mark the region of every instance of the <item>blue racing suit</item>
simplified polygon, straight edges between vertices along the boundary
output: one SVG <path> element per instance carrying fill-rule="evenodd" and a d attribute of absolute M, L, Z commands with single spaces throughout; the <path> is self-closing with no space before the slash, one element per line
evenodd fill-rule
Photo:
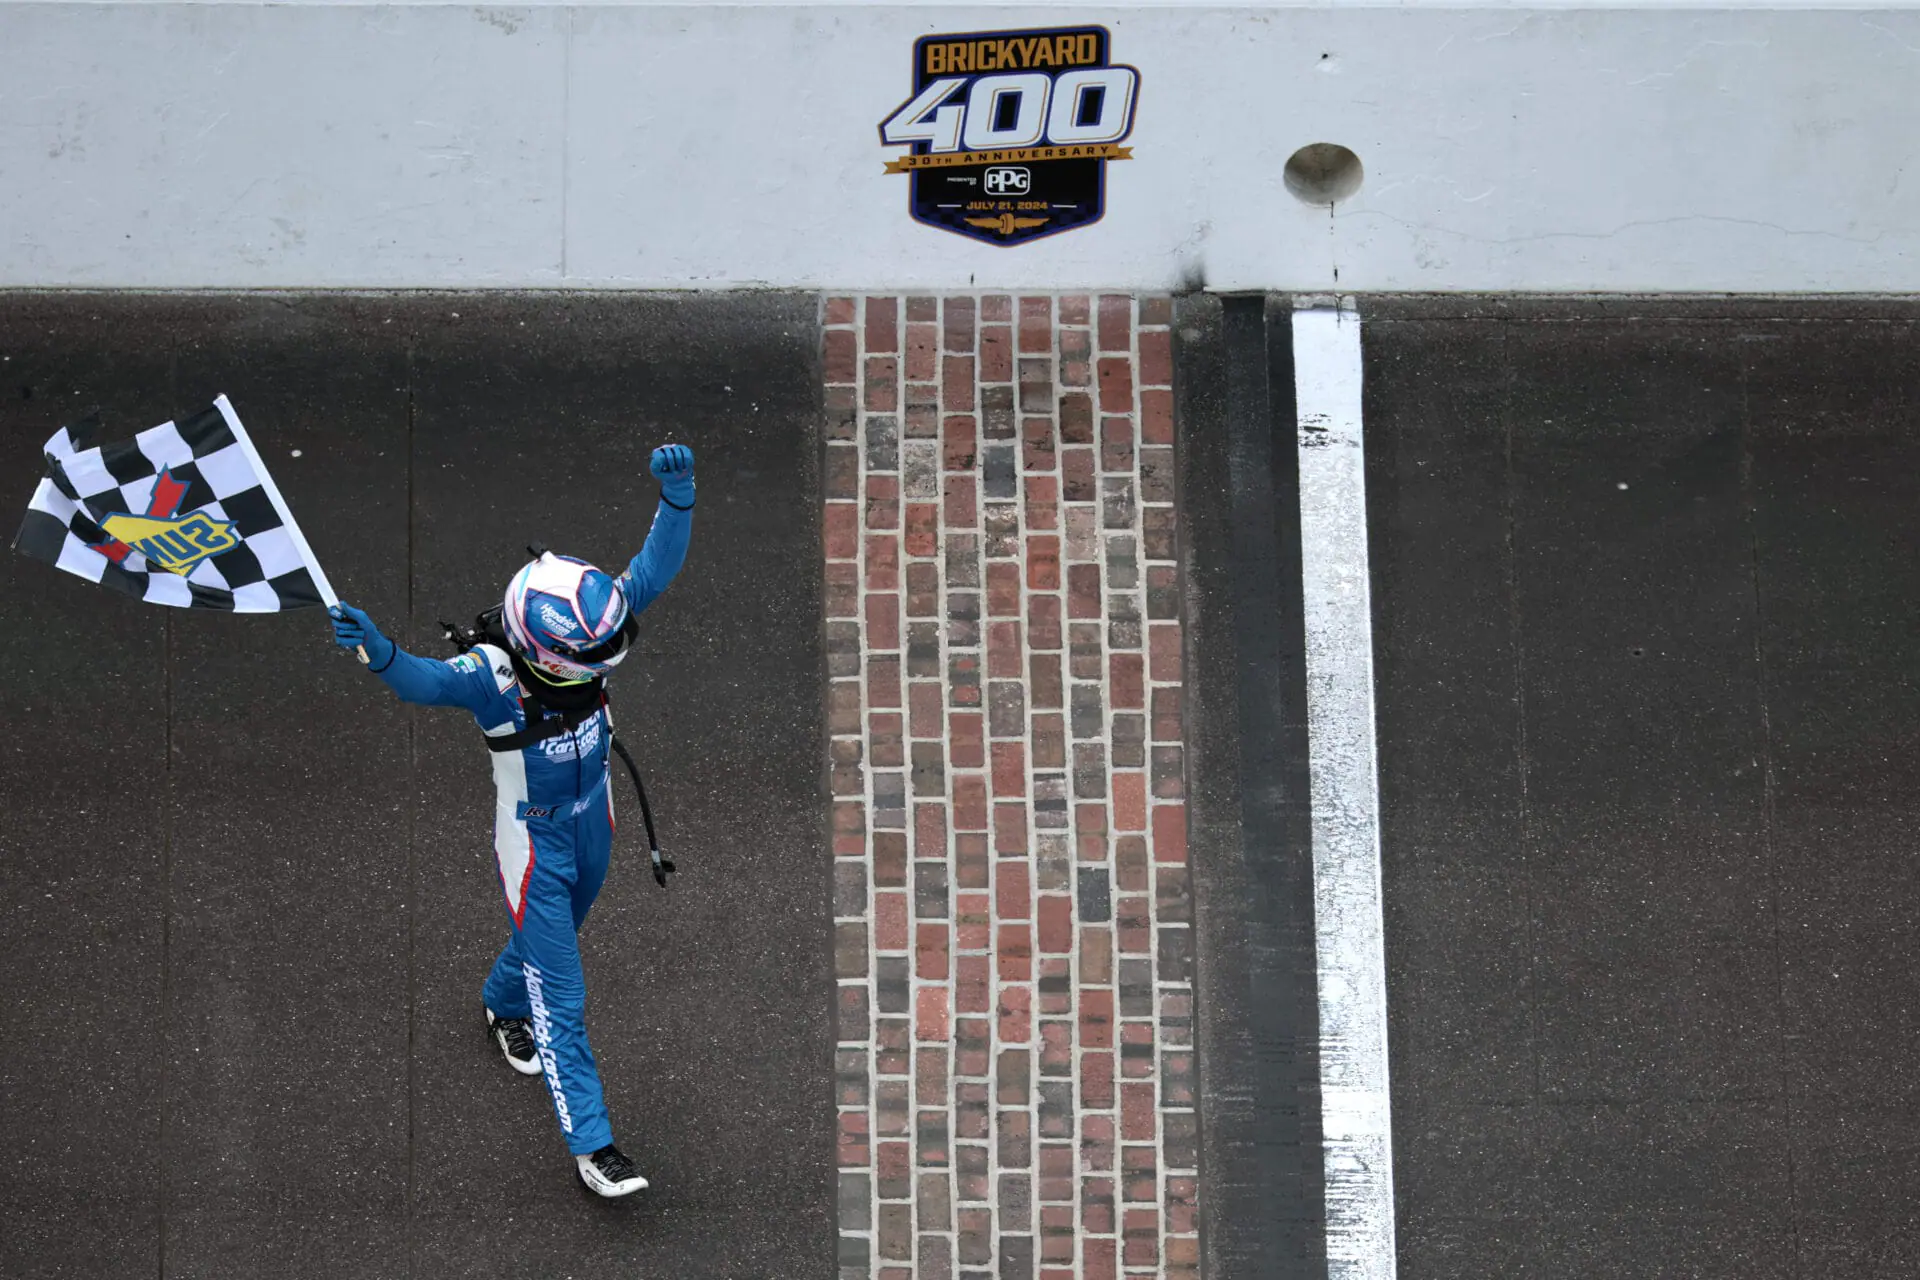
<path fill-rule="evenodd" d="M 607 873 L 614 823 L 608 752 L 613 728 L 605 706 L 573 730 L 526 747 L 492 754 L 497 794 L 493 840 L 512 933 L 484 985 L 484 1004 L 501 1018 L 530 1018 L 556 1116 L 572 1154 L 589 1154 L 612 1142 L 611 1128 L 584 1023 L 585 988 L 577 937 Z M 507 653 L 484 643 L 451 660 L 438 661 L 396 650 L 391 662 L 377 673 L 402 699 L 413 704 L 464 707 L 491 738 L 527 728 L 526 704 Z M 636 615 L 663 591 L 682 567 L 690 538 L 691 513 L 662 500 L 645 544 L 616 582 Z"/>

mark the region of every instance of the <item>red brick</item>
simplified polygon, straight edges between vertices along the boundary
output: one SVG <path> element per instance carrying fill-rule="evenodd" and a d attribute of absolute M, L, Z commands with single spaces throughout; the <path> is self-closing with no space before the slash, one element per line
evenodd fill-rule
<path fill-rule="evenodd" d="M 946 411 L 971 413 L 975 408 L 974 371 L 973 357 L 949 355 L 943 357 L 941 408 Z"/>
<path fill-rule="evenodd" d="M 992 943 L 991 916 L 991 899 L 987 893 L 963 892 L 955 895 L 955 942 L 962 951 L 987 951 Z"/>
<path fill-rule="evenodd" d="M 1041 1023 L 1041 1075 L 1046 1076 L 1072 1076 L 1072 1051 L 1073 1025 L 1070 1021 L 1046 1020 Z M 1071 1002 L 1071 987 L 1065 995 Z M 1065 963 L 1055 961 L 1046 963 Z M 1062 1012 L 1071 1012 L 1070 1008 Z"/>
<path fill-rule="evenodd" d="M 866 302 L 866 316 L 865 331 L 866 347 L 869 352 L 891 352 L 896 350 L 898 317 L 896 299 L 889 297 L 867 297 Z"/>
<path fill-rule="evenodd" d="M 1191 1176 L 1171 1176 L 1166 1179 L 1166 1202 L 1167 1214 L 1166 1231 L 1171 1234 L 1190 1234 L 1197 1231 L 1197 1219 L 1196 1204 L 1197 1180 Z M 1169 1241 L 1170 1254 L 1174 1241 Z"/>
<path fill-rule="evenodd" d="M 1001 857 L 1028 853 L 1026 813 L 1025 804 L 995 804 L 994 811 L 994 852 Z"/>
<path fill-rule="evenodd" d="M 1173 303 L 1171 297 L 1164 295 L 1153 295 L 1139 299 L 1139 323 L 1143 326 L 1167 326 L 1172 323 L 1173 313 Z"/>
<path fill-rule="evenodd" d="M 1057 652 L 1037 652 L 1030 655 L 1029 674 L 1031 704 L 1035 709 L 1046 708 L 1059 708 L 1063 706 L 1064 694 L 1061 659 Z"/>
<path fill-rule="evenodd" d="M 854 734 L 860 732 L 861 686 L 857 678 L 831 682 L 829 697 L 829 734 L 841 735 Z"/>
<path fill-rule="evenodd" d="M 823 315 L 823 326 L 842 326 L 851 325 L 855 322 L 856 303 L 854 299 L 846 297 L 831 297 L 826 300 Z"/>
<path fill-rule="evenodd" d="M 1112 929 L 1104 926 L 1084 926 L 1079 931 L 1079 971 L 1081 984 L 1111 984 L 1113 977 Z"/>
<path fill-rule="evenodd" d="M 1120 891 L 1132 893 L 1145 892 L 1149 886 L 1149 862 L 1146 837 L 1139 835 L 1128 835 L 1116 838 L 1114 851 L 1115 871 L 1115 885 Z"/>
<path fill-rule="evenodd" d="M 1097 501 L 1099 494 L 1095 479 L 1095 462 L 1093 449 L 1084 447 L 1067 447 L 1060 450 L 1061 466 L 1061 495 L 1068 502 Z"/>
<path fill-rule="evenodd" d="M 1058 403 L 1061 442 L 1065 444 L 1092 444 L 1094 437 L 1091 399 L 1086 393 L 1075 393 L 1062 394 Z"/>
<path fill-rule="evenodd" d="M 906 507 L 906 519 L 904 539 L 904 550 L 908 556 L 926 558 L 936 556 L 939 551 L 938 525 L 939 521 L 939 506 L 933 503 L 909 503 Z"/>
<path fill-rule="evenodd" d="M 986 573 L 987 614 L 991 617 L 1018 617 L 1020 612 L 1020 566 L 1015 563 L 987 563 Z"/>
<path fill-rule="evenodd" d="M 1150 1142 L 1156 1139 L 1157 1119 L 1154 1084 L 1150 1081 L 1137 1082 L 1129 1081 L 1121 1086 L 1122 1102 L 1121 1136 L 1125 1141 Z"/>
<path fill-rule="evenodd" d="M 1086 1238 L 1081 1242 L 1082 1254 L 1080 1273 L 1082 1280 L 1115 1280 L 1118 1275 L 1117 1242 L 1114 1238 Z"/>
<path fill-rule="evenodd" d="M 949 297 L 944 300 L 943 311 L 943 337 L 945 349 L 954 352 L 971 352 L 974 348 L 975 303 L 971 297 Z"/>
<path fill-rule="evenodd" d="M 896 650 L 900 648 L 900 596 L 892 592 L 875 592 L 867 596 L 865 608 L 867 629 L 866 646 L 868 650 Z"/>
<path fill-rule="evenodd" d="M 874 711 L 868 718 L 867 734 L 870 763 L 877 768 L 897 768 L 904 765 L 906 756 L 902 717 L 897 710 Z M 887 659 L 886 675 L 897 680 L 898 670 L 897 659 Z M 872 684 L 872 670 L 875 663 L 870 662 L 868 685 Z"/>
<path fill-rule="evenodd" d="M 1142 442 L 1149 444 L 1171 445 L 1174 441 L 1172 393 L 1165 390 L 1151 389 L 1142 391 L 1140 395 L 1140 421 Z"/>
<path fill-rule="evenodd" d="M 1114 1019 L 1114 992 L 1106 989 L 1087 987 L 1081 991 L 1079 1025 L 1081 1046 L 1093 1049 L 1110 1049 L 1114 1047 L 1113 1023 Z"/>
<path fill-rule="evenodd" d="M 1129 1268 L 1154 1266 L 1159 1262 L 1158 1247 L 1157 1216 L 1154 1211 L 1129 1209 L 1125 1212 L 1123 1220 L 1123 1264 Z"/>
<path fill-rule="evenodd" d="M 1157 1152 L 1152 1145 L 1128 1145 L 1123 1148 L 1122 1196 L 1125 1201 L 1139 1203 L 1158 1203 Z M 1157 1232 L 1153 1240 L 1157 1246 Z"/>
<path fill-rule="evenodd" d="M 955 711 L 949 714 L 948 722 L 951 764 L 956 768 L 978 768 L 983 766 L 984 718 L 981 713 Z"/>
<path fill-rule="evenodd" d="M 897 410 L 900 401 L 897 380 L 897 358 L 892 356 L 869 356 L 865 363 L 863 404 L 868 411 L 889 413 Z"/>
<path fill-rule="evenodd" d="M 1143 386 L 1166 387 L 1171 385 L 1171 336 L 1169 331 L 1164 330 L 1142 331 L 1138 337 L 1140 382 Z"/>
<path fill-rule="evenodd" d="M 1182 677 L 1182 663 L 1180 626 L 1176 621 L 1149 625 L 1150 676 L 1155 682 L 1179 682 Z"/>
<path fill-rule="evenodd" d="M 1138 652 L 1114 652 L 1109 659 L 1110 698 L 1114 709 L 1144 709 L 1145 703 L 1144 660 Z"/>
<path fill-rule="evenodd" d="M 1052 471 L 1056 462 L 1055 453 L 1056 446 L 1052 419 L 1047 417 L 1029 417 L 1022 418 L 1022 466 L 1025 471 Z"/>
<path fill-rule="evenodd" d="M 1028 639 L 1030 647 L 1037 650 L 1059 650 L 1062 646 L 1061 617 L 1061 602 L 1057 596 L 1035 595 L 1028 599 Z"/>
<path fill-rule="evenodd" d="M 1155 688 L 1152 693 L 1150 718 L 1151 722 L 1151 739 L 1156 742 L 1177 742 L 1182 740 L 1182 690 L 1178 688 Z"/>
<path fill-rule="evenodd" d="M 865 544 L 865 584 L 868 590 L 892 591 L 899 589 L 899 541 L 896 535 L 868 535 Z"/>
<path fill-rule="evenodd" d="M 1030 982 L 1032 975 L 1032 950 L 1030 926 L 1024 923 L 1006 923 L 998 926 L 995 932 L 994 945 L 997 974 L 1002 981 Z"/>
<path fill-rule="evenodd" d="M 938 565 L 923 563 L 909 563 L 906 569 L 907 591 L 906 608 L 908 616 L 914 618 L 937 618 L 940 614 Z"/>
<path fill-rule="evenodd" d="M 1032 914 L 1030 872 L 1023 862 L 1009 860 L 1001 862 L 996 869 L 995 904 L 998 918 L 1009 921 L 1028 920 Z"/>
<path fill-rule="evenodd" d="M 1074 1240 L 1073 1209 L 1071 1205 L 1045 1207 L 1041 1210 L 1042 1258 L 1048 1262 L 1072 1262 L 1074 1258 Z M 1042 1280 L 1053 1272 L 1047 1268 L 1041 1272 Z M 1071 1271 L 1060 1273 L 1071 1277 Z"/>
<path fill-rule="evenodd" d="M 1087 295 L 1068 295 L 1059 298 L 1059 324 L 1082 326 L 1089 324 L 1090 300 Z"/>
<path fill-rule="evenodd" d="M 1101 295 L 1098 305 L 1098 332 L 1100 349 L 1104 351 L 1128 351 L 1131 344 L 1131 299 L 1124 295 Z"/>
<path fill-rule="evenodd" d="M 840 1167 L 867 1167 L 870 1162 L 870 1118 L 866 1110 L 854 1111 L 841 1111 L 838 1115 L 837 1162 Z"/>
<path fill-rule="evenodd" d="M 999 1040 L 1007 1044 L 1025 1044 L 1031 1040 L 1031 988 L 1023 984 L 1011 984 L 1000 987 L 998 1005 Z"/>
<path fill-rule="evenodd" d="M 882 1195 L 888 1198 L 899 1198 L 908 1193 L 911 1163 L 909 1143 L 884 1141 L 877 1144 L 875 1165 L 876 1179 L 884 1188 Z"/>
<path fill-rule="evenodd" d="M 1115 1056 L 1110 1050 L 1084 1051 L 1080 1056 L 1080 1105 L 1087 1110 L 1103 1110 L 1113 1108 L 1115 1101 Z"/>
<path fill-rule="evenodd" d="M 1065 761 L 1065 737 L 1064 718 L 1059 714 L 1045 714 L 1038 712 L 1032 715 L 1030 735 L 1033 748 L 1033 761 L 1036 768 L 1051 769 L 1063 768 Z"/>
<path fill-rule="evenodd" d="M 1152 838 L 1154 861 L 1162 863 L 1185 863 L 1187 859 L 1187 835 L 1185 806 L 1182 802 L 1154 806 L 1152 817 Z"/>
<path fill-rule="evenodd" d="M 1008 322 L 1012 317 L 1012 298 L 1008 295 L 995 294 L 981 298 L 980 315 L 982 322 Z"/>
<path fill-rule="evenodd" d="M 946 807 L 941 801 L 916 804 L 914 811 L 914 836 L 916 857 L 924 858 L 942 858 L 946 852 Z"/>
<path fill-rule="evenodd" d="M 974 471 L 977 466 L 977 419 L 971 414 L 953 414 L 945 416 L 942 422 L 943 456 L 943 468 L 950 471 Z"/>
<path fill-rule="evenodd" d="M 1118 414 L 1130 414 L 1133 410 L 1133 386 L 1130 362 L 1124 357 L 1101 358 L 1098 364 L 1099 406 L 1103 413 Z"/>
<path fill-rule="evenodd" d="M 1031 531 L 1058 529 L 1059 480 L 1052 475 L 1033 475 L 1025 478 L 1025 514 L 1027 528 Z"/>
<path fill-rule="evenodd" d="M 867 477 L 865 491 L 865 525 L 869 532 L 895 529 L 899 527 L 899 481 L 897 476 L 886 474 L 874 474 Z"/>
<path fill-rule="evenodd" d="M 956 974 L 955 1007 L 958 1013 L 987 1013 L 990 1006 L 991 959 L 988 955 L 961 955 L 955 960 Z"/>
<path fill-rule="evenodd" d="M 864 856 L 867 851 L 865 813 L 864 803 L 859 801 L 838 801 L 833 804 L 834 851 L 836 856 Z"/>
<path fill-rule="evenodd" d="M 914 738 L 937 738 L 941 736 L 943 716 L 943 688 L 938 682 L 916 681 L 909 684 L 908 699 L 908 731 Z M 871 609 L 873 600 L 881 597 L 869 597 L 869 626 L 871 631 L 872 623 Z"/>
<path fill-rule="evenodd" d="M 856 500 L 859 496 L 859 451 L 855 445 L 835 443 L 827 446 L 823 490 L 827 500 Z"/>
<path fill-rule="evenodd" d="M 1025 744 L 1018 740 L 995 742 L 992 746 L 992 790 L 995 798 L 1008 797 L 1024 798 L 1027 793 Z"/>
<path fill-rule="evenodd" d="M 856 383 L 858 376 L 858 356 L 856 334 L 850 330 L 829 330 L 824 335 L 823 358 L 823 376 L 827 383 L 849 384 Z"/>
<path fill-rule="evenodd" d="M 1039 899 L 1038 908 L 1037 931 L 1039 949 L 1042 954 L 1069 954 L 1073 947 L 1073 902 L 1071 897 L 1063 895 L 1044 895 Z"/>
<path fill-rule="evenodd" d="M 980 331 L 979 372 L 980 381 L 984 383 L 1004 383 L 1012 381 L 1013 358 L 1011 329 L 1004 325 L 983 325 Z"/>
<path fill-rule="evenodd" d="M 1147 827 L 1146 777 L 1138 771 L 1115 771 L 1111 779 L 1114 830 L 1121 832 L 1134 832 L 1145 831 Z"/>
<path fill-rule="evenodd" d="M 985 833 L 957 833 L 954 837 L 954 884 L 960 888 L 986 888 L 989 881 L 990 858 Z"/>
<path fill-rule="evenodd" d="M 1144 895 L 1123 894 L 1117 899 L 1115 907 L 1116 933 L 1119 952 L 1124 955 L 1144 955 L 1150 951 L 1152 938 L 1149 899 Z"/>
<path fill-rule="evenodd" d="M 1080 803 L 1074 806 L 1074 830 L 1082 842 L 1080 856 L 1082 860 L 1103 860 L 1105 856 L 1106 838 L 1108 832 L 1107 811 L 1103 802 Z"/>
<path fill-rule="evenodd" d="M 1046 353 L 1051 351 L 1053 344 L 1051 314 L 1051 299 L 1046 297 L 1020 297 L 1019 302 L 1019 320 L 1020 350 L 1024 353 Z"/>
<path fill-rule="evenodd" d="M 1017 679 L 1021 674 L 1021 658 L 1020 623 L 1016 621 L 992 621 L 987 626 L 988 674 L 990 678 L 1006 678 Z"/>
<path fill-rule="evenodd" d="M 907 896 L 904 892 L 887 891 L 874 893 L 873 933 L 875 950 L 885 952 L 904 952 L 908 947 Z"/>
<path fill-rule="evenodd" d="M 849 560 L 857 556 L 859 520 L 856 504 L 849 502 L 830 502 L 826 504 L 824 525 L 826 557 L 830 560 Z"/>
<path fill-rule="evenodd" d="M 938 358 L 938 331 L 936 326 L 931 324 L 910 324 L 907 328 L 907 340 L 904 366 L 906 379 L 910 382 L 930 382 L 935 378 Z"/>
<path fill-rule="evenodd" d="M 1100 467 L 1104 472 L 1131 472 L 1134 466 L 1133 427 L 1132 418 L 1125 416 L 1104 416 L 1101 421 L 1101 450 Z"/>
<path fill-rule="evenodd" d="M 961 1019 L 957 1021 L 955 1047 L 955 1074 L 959 1076 L 983 1076 L 988 1071 L 989 1021 L 984 1019 Z"/>
<path fill-rule="evenodd" d="M 915 1021 L 916 1039 L 922 1042 L 946 1043 L 950 1036 L 949 992 L 945 986 L 925 986 L 915 992 Z"/>
<path fill-rule="evenodd" d="M 1101 618 L 1101 573 L 1099 564 L 1074 564 L 1069 566 L 1068 581 L 1068 591 L 1069 617 L 1078 619 Z"/>
<path fill-rule="evenodd" d="M 1034 591 L 1054 591 L 1060 588 L 1060 538 L 1056 535 L 1033 534 L 1029 537 L 1027 549 L 1027 587 Z"/>
<path fill-rule="evenodd" d="M 884 657 L 869 655 L 867 662 L 866 688 L 868 708 L 897 708 L 901 705 L 900 664 L 898 657 Z M 875 764 L 883 763 L 876 758 Z"/>
<path fill-rule="evenodd" d="M 826 616 L 831 619 L 851 619 L 858 616 L 858 601 L 859 567 L 854 558 L 857 552 L 857 517 L 852 503 L 844 504 L 849 512 L 844 536 L 846 543 L 844 555 L 832 558 L 826 567 L 825 608 Z M 829 533 L 826 546 L 832 548 L 832 504 L 828 506 Z"/>
<path fill-rule="evenodd" d="M 978 526 L 977 482 L 973 475 L 948 475 L 944 480 L 945 522 L 950 530 L 961 530 L 974 528 Z"/>
<path fill-rule="evenodd" d="M 986 796 L 985 779 L 974 775 L 955 775 L 952 780 L 953 827 L 957 831 L 985 831 L 987 827 Z"/>

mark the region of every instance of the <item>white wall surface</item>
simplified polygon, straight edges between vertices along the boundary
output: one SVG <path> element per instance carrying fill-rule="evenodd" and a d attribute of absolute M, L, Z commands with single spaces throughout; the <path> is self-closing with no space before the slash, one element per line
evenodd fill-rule
<path fill-rule="evenodd" d="M 1213 289 L 1920 292 L 1920 12 L 1759 9 L 1611 10 L 1264 5 L 1241 7 L 602 4 L 534 7 L 0 3 L 0 287 L 1163 287 L 1199 276 Z M 972 242 L 909 219 L 906 176 L 886 175 L 876 125 L 909 94 L 911 43 L 919 34 L 1095 22 L 1110 27 L 1113 57 L 1143 74 L 1132 160 L 1109 163 L 1107 218 L 1096 226 L 1009 249 Z M 1333 212 L 1300 204 L 1281 183 L 1286 156 L 1312 140 L 1351 146 L 1367 165 L 1365 185 Z"/>

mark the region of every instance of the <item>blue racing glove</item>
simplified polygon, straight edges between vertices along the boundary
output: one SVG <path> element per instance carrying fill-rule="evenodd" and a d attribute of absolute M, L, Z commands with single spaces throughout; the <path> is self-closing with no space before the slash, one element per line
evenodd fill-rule
<path fill-rule="evenodd" d="M 650 469 L 653 475 L 660 480 L 662 497 L 670 504 L 682 510 L 690 508 L 695 502 L 695 486 L 693 474 L 694 458 L 691 448 L 678 444 L 668 444 L 656 448 L 651 455 Z"/>
<path fill-rule="evenodd" d="M 367 652 L 369 669 L 378 672 L 390 665 L 397 649 L 396 643 L 382 634 L 366 613 L 343 602 L 329 609 L 328 614 L 332 622 L 336 644 L 348 650 L 364 646 Z"/>

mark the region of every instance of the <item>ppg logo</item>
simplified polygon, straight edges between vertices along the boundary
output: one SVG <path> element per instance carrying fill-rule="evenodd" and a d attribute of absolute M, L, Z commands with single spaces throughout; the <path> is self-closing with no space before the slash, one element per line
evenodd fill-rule
<path fill-rule="evenodd" d="M 1031 187 L 1031 174 L 1027 168 L 1016 166 L 994 166 L 986 169 L 984 173 L 985 194 L 999 196 L 1014 196 L 1027 194 Z"/>

